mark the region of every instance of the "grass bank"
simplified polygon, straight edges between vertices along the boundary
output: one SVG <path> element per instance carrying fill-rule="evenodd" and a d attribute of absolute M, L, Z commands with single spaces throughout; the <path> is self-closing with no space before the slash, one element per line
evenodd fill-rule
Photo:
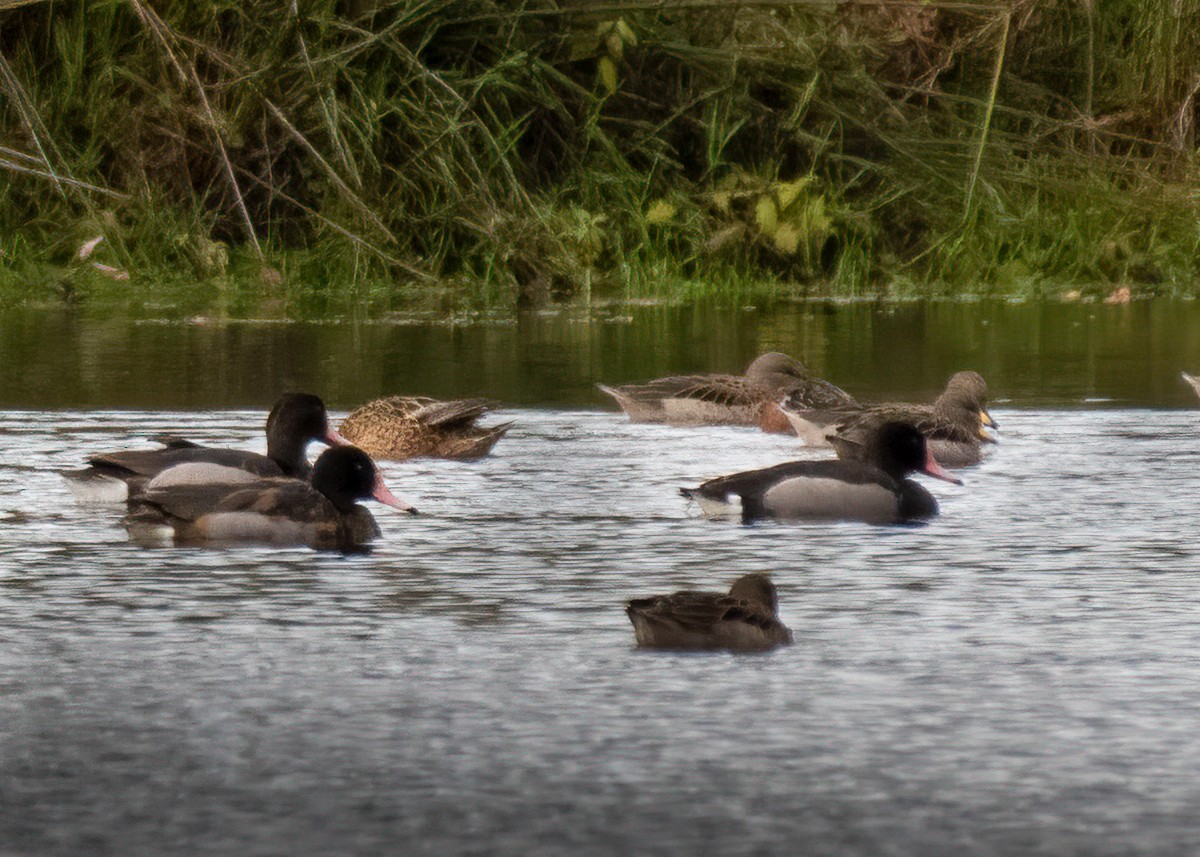
<path fill-rule="evenodd" d="M 794 295 L 1105 294 L 1124 286 L 1134 295 L 1199 293 L 1196 128 L 1200 72 L 1200 0 L 884 2 L 682 0 L 674 4 L 380 0 L 152 3 L 147 0 L 8 0 L 0 9 L 0 291 L 10 300 L 82 300 L 119 295 L 229 308 L 256 304 L 469 307 L 531 306 L 579 299 Z"/>

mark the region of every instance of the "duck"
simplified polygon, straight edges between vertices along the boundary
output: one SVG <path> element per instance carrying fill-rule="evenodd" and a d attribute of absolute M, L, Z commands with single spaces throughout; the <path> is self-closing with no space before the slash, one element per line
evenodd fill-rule
<path fill-rule="evenodd" d="M 1181 376 L 1184 381 L 1189 384 L 1196 394 L 1200 397 L 1200 377 L 1192 375 L 1185 371 L 1181 372 Z"/>
<path fill-rule="evenodd" d="M 391 493 L 369 455 L 354 446 L 337 446 L 322 453 L 313 467 L 310 482 L 284 477 L 263 478 L 237 484 L 215 482 L 148 488 L 133 497 L 123 521 L 134 543 L 221 546 L 233 544 L 304 545 L 315 549 L 360 550 L 381 533 L 373 516 L 356 501 L 370 498 L 413 515 L 418 511 Z"/>
<path fill-rule="evenodd" d="M 988 387 L 979 372 L 961 370 L 949 379 L 943 392 L 932 404 L 891 403 L 820 409 L 799 408 L 789 401 L 781 402 L 781 409 L 799 436 L 810 446 L 833 446 L 840 458 L 863 460 L 862 441 L 869 432 L 883 423 L 896 420 L 912 423 L 925 435 L 936 461 L 947 467 L 958 468 L 978 464 L 985 457 L 987 449 L 998 441 L 984 428 L 998 429 L 998 425 L 986 408 Z"/>
<path fill-rule="evenodd" d="M 751 573 L 738 578 L 727 593 L 689 590 L 679 591 L 672 594 L 633 599 L 627 602 L 626 612 L 634 628 L 636 642 L 639 647 L 678 650 L 727 650 L 735 652 L 761 652 L 793 643 L 791 631 L 778 619 L 776 587 L 768 576 L 761 573 Z"/>
<path fill-rule="evenodd" d="M 961 486 L 962 480 L 943 469 L 930 452 L 924 435 L 911 423 L 891 420 L 876 427 L 862 440 L 862 460 L 805 460 L 788 462 L 759 470 L 746 471 L 706 481 L 697 487 L 679 489 L 684 496 L 697 501 L 706 516 L 727 515 L 738 510 L 744 523 L 763 518 L 797 519 L 855 520 L 875 524 L 895 524 L 924 519 L 938 515 L 938 502 L 928 490 L 906 476 L 912 472 L 920 472 Z M 730 499 L 735 497 L 740 500 L 740 509 Z"/>
<path fill-rule="evenodd" d="M 829 382 L 811 376 L 801 362 L 780 352 L 768 352 L 751 362 L 742 376 L 712 374 L 665 377 L 644 383 L 612 387 L 597 383 L 598 389 L 612 397 L 633 422 L 662 423 L 679 426 L 710 425 L 759 425 L 770 430 L 781 430 L 780 420 L 769 412 L 785 392 L 794 394 L 809 407 L 835 407 L 858 403 L 849 394 Z"/>
<path fill-rule="evenodd" d="M 510 421 L 490 426 L 477 426 L 476 421 L 494 406 L 489 400 L 479 398 L 445 401 L 424 397 L 393 396 L 372 401 L 352 411 L 338 427 L 341 435 L 376 459 L 403 460 L 419 457 L 443 458 L 457 460 L 474 460 L 485 457 L 514 424 Z"/>
<path fill-rule="evenodd" d="M 184 464 L 190 465 L 175 475 L 186 474 L 194 482 L 237 482 L 247 478 L 276 477 L 306 479 L 312 471 L 305 453 L 309 443 L 315 441 L 335 446 L 349 443 L 330 427 L 324 402 L 315 394 L 285 393 L 276 401 L 266 420 L 267 451 L 265 455 L 247 451 L 202 446 L 178 437 L 156 436 L 162 448 L 101 453 L 89 456 L 87 468 L 62 472 L 68 485 L 80 500 L 86 502 L 124 502 L 166 471 Z"/>

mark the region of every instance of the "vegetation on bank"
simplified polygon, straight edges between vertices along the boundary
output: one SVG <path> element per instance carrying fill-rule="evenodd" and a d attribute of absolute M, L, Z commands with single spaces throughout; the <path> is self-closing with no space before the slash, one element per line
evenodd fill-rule
<path fill-rule="evenodd" d="M 0 0 L 0 295 L 31 299 L 113 293 L 148 295 L 177 287 L 199 294 L 342 300 L 376 305 L 506 306 L 598 297 L 692 297 L 757 288 L 779 294 L 892 295 L 1108 293 L 1122 285 L 1136 295 L 1199 293 L 1196 124 L 1200 89 L 1200 0 L 694 0 L 596 3 L 571 0 L 270 0 L 167 4 L 150 0 Z"/>

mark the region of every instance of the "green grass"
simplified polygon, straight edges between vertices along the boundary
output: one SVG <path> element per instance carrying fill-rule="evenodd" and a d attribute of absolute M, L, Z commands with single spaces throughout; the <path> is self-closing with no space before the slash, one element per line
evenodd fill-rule
<path fill-rule="evenodd" d="M 796 296 L 1055 295 L 1072 288 L 1098 296 L 1126 284 L 1138 295 L 1197 294 L 1196 128 L 1200 50 L 1200 0 L 853 4 L 801 2 L 572 5 L 461 0 L 359 0 L 292 2 L 150 4 L 137 0 L 60 4 L 46 1 L 0 10 L 0 295 L 12 302 L 122 300 L 199 311 L 242 313 L 382 312 L 415 306 L 442 312 L 626 299 L 758 301 Z M 84 241 L 105 237 L 86 261 L 75 256 Z M 93 262 L 127 273 L 129 280 L 111 280 Z"/>

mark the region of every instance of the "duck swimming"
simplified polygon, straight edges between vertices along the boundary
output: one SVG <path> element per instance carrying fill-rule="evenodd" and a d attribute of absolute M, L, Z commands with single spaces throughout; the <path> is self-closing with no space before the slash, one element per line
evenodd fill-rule
<path fill-rule="evenodd" d="M 613 397 L 632 422 L 666 423 L 673 425 L 761 425 L 764 420 L 764 411 L 774 407 L 783 394 L 790 392 L 811 407 L 831 407 L 857 403 L 852 397 L 829 382 L 810 376 L 803 364 L 786 354 L 771 352 L 757 357 L 742 376 L 714 374 L 667 377 L 644 383 L 613 387 L 597 384 L 601 391 Z"/>
<path fill-rule="evenodd" d="M 329 426 L 325 405 L 319 397 L 304 393 L 286 393 L 277 400 L 266 420 L 267 450 L 265 455 L 247 451 L 201 446 L 179 438 L 162 438 L 163 448 L 102 453 L 91 456 L 87 468 L 62 472 L 68 484 L 79 499 L 88 502 L 123 502 L 164 471 L 182 464 L 210 466 L 188 468 L 191 474 L 204 474 L 202 481 L 242 481 L 246 476 L 307 478 L 312 470 L 306 457 L 308 443 L 315 441 L 335 446 L 349 443 Z"/>
<path fill-rule="evenodd" d="M 356 447 L 342 446 L 327 450 L 315 461 L 310 482 L 286 478 L 267 478 L 235 485 L 220 483 L 170 485 L 146 490 L 130 499 L 130 512 L 123 520 L 135 543 L 217 546 L 241 543 L 280 545 L 305 545 L 318 549 L 358 550 L 380 533 L 373 516 L 355 501 L 371 498 L 402 511 L 416 514 L 416 510 L 390 493 L 370 457 Z"/>
<path fill-rule="evenodd" d="M 998 427 L 986 408 L 988 384 L 978 372 L 962 371 L 950 378 L 943 393 L 931 404 L 889 403 L 885 404 L 818 409 L 798 408 L 786 400 L 780 407 L 799 435 L 810 446 L 832 445 L 843 459 L 862 460 L 862 439 L 874 429 L 888 421 L 904 421 L 915 425 L 925 436 L 938 463 L 950 467 L 962 467 L 979 463 L 984 456 L 985 445 L 997 442 L 983 427 Z"/>
<path fill-rule="evenodd" d="M 377 459 L 402 460 L 417 457 L 429 457 L 471 461 L 486 456 L 514 423 L 508 422 L 487 426 L 480 426 L 475 423 L 493 405 L 486 399 L 442 401 L 424 397 L 397 397 L 374 400 L 351 412 L 339 427 L 342 436 Z"/>
<path fill-rule="evenodd" d="M 768 576 L 753 572 L 738 579 L 727 593 L 684 590 L 673 594 L 634 599 L 627 602 L 626 611 L 634 628 L 638 647 L 680 650 L 728 650 L 738 652 L 760 652 L 792 643 L 792 633 L 778 618 L 776 589 Z"/>
<path fill-rule="evenodd" d="M 862 442 L 862 460 L 819 460 L 795 461 L 709 480 L 695 488 L 680 488 L 682 495 L 698 501 L 705 514 L 716 515 L 739 511 L 744 522 L 762 518 L 854 520 L 878 524 L 891 524 L 931 517 L 938 513 L 938 502 L 923 486 L 905 477 L 912 472 L 921 472 L 958 485 L 962 481 L 944 470 L 929 452 L 924 435 L 910 423 L 893 421 L 874 427 Z M 740 510 L 731 501 L 731 497 L 740 500 Z"/>

